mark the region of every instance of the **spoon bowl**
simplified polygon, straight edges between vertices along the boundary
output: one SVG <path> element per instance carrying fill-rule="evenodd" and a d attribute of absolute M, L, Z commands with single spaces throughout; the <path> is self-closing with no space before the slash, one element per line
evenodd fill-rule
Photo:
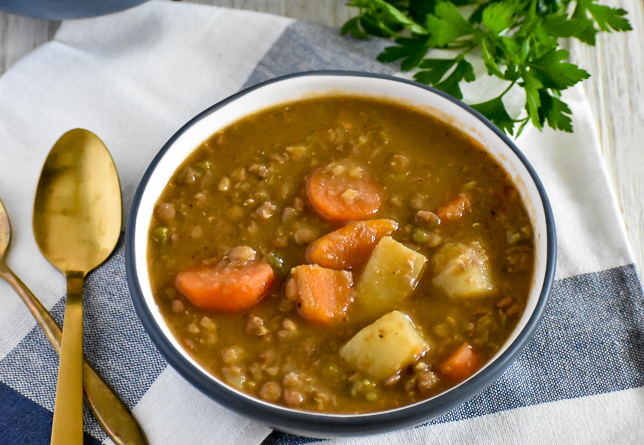
<path fill-rule="evenodd" d="M 64 134 L 56 143 L 47 157 L 39 180 L 34 207 L 33 228 L 38 246 L 47 260 L 63 273 L 78 272 L 85 274 L 104 262 L 113 250 L 120 235 L 122 220 L 121 190 L 115 166 L 106 146 L 93 132 L 76 128 Z"/>
<path fill-rule="evenodd" d="M 52 444 L 70 445 L 83 444 L 82 393 L 83 383 L 82 338 L 82 303 L 83 285 L 86 274 L 106 260 L 117 244 L 122 224 L 122 204 L 120 184 L 114 163 L 106 147 L 98 137 L 88 130 L 74 129 L 64 134 L 56 143 L 47 157 L 40 176 L 34 204 L 33 227 L 35 238 L 39 248 L 46 259 L 67 277 L 67 298 L 65 311 L 52 433 Z"/>

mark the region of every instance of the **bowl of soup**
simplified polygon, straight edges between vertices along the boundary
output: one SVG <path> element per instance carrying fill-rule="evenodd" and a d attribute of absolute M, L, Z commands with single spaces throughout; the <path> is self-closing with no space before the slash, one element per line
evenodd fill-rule
<path fill-rule="evenodd" d="M 554 275 L 556 252 L 554 221 L 545 191 L 532 167 L 511 140 L 473 109 L 437 90 L 396 77 L 350 72 L 310 72 L 283 77 L 246 89 L 207 109 L 185 125 L 164 146 L 148 168 L 135 195 L 126 237 L 127 277 L 135 308 L 148 334 L 172 367 L 200 391 L 228 408 L 279 430 L 312 437 L 332 437 L 381 433 L 418 424 L 446 412 L 476 395 L 502 374 L 530 339 L 545 308 Z"/>

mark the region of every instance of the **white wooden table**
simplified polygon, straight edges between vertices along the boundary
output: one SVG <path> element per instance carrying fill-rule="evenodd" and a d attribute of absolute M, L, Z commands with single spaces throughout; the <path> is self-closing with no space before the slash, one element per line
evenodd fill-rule
<path fill-rule="evenodd" d="M 628 17 L 634 29 L 627 33 L 600 34 L 595 49 L 572 41 L 570 48 L 572 60 L 593 74 L 584 84 L 600 133 L 603 153 L 624 218 L 629 238 L 641 277 L 644 269 L 644 2 L 640 0 L 602 0 L 603 3 L 624 8 L 629 12 Z M 266 12 L 338 27 L 354 14 L 354 10 L 345 6 L 345 0 L 187 0 L 201 3 Z M 31 19 L 0 13 L 0 75 L 29 51 L 51 39 L 60 22 Z"/>

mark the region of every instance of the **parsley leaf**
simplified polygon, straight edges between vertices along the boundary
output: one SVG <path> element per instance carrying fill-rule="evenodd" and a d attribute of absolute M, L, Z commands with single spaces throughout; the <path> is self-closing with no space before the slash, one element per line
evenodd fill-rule
<path fill-rule="evenodd" d="M 572 133 L 573 131 L 571 118 L 568 116 L 572 113 L 569 107 L 562 101 L 556 97 L 550 95 L 544 90 L 539 90 L 541 105 L 541 120 L 546 119 L 549 126 L 554 129 Z"/>
<path fill-rule="evenodd" d="M 423 27 L 412 20 L 391 4 L 384 0 L 358 0 L 355 4 L 359 7 L 364 7 L 369 8 L 372 12 L 373 18 L 379 18 L 374 22 L 380 29 L 384 29 L 380 24 L 385 25 L 385 28 L 389 29 L 391 24 L 396 24 L 401 26 L 416 34 L 426 34 L 427 30 Z M 362 17 L 370 18 L 369 14 Z"/>
<path fill-rule="evenodd" d="M 491 100 L 482 103 L 471 105 L 474 109 L 484 115 L 502 130 L 511 135 L 513 135 L 514 121 L 507 112 L 502 100 L 502 96 L 499 96 Z"/>
<path fill-rule="evenodd" d="M 360 28 L 359 23 L 359 17 L 354 17 L 346 22 L 341 29 L 341 35 L 345 35 L 349 33 L 355 37 L 360 39 L 364 39 L 368 38 L 368 34 Z"/>
<path fill-rule="evenodd" d="M 488 75 L 510 82 L 508 88 L 496 98 L 472 106 L 509 134 L 519 134 L 529 121 L 540 130 L 546 124 L 554 129 L 568 132 L 572 131 L 571 109 L 559 98 L 562 91 L 589 77 L 588 72 L 568 61 L 568 52 L 559 48 L 561 38 L 574 38 L 593 46 L 598 32 L 627 31 L 632 29 L 624 10 L 599 4 L 596 0 L 350 0 L 349 4 L 358 8 L 358 14 L 343 25 L 341 32 L 361 39 L 370 35 L 391 38 L 396 44 L 387 48 L 377 57 L 383 63 L 400 62 L 402 71 L 419 70 L 413 75 L 416 81 L 433 86 L 462 100 L 461 82 L 473 82 L 476 78 L 473 66 L 464 58 L 471 52 L 480 51 Z M 503 97 L 515 84 L 524 89 L 526 117 L 516 120 L 509 115 L 503 103 Z M 443 59 L 433 56 L 432 49 L 448 50 L 453 56 Z"/>
<path fill-rule="evenodd" d="M 420 68 L 425 68 L 426 70 L 417 72 L 414 76 L 415 80 L 421 83 L 432 85 L 439 83 L 450 69 L 457 63 L 457 59 L 426 59 L 420 63 Z"/>
<path fill-rule="evenodd" d="M 491 33 L 498 34 L 511 27 L 514 22 L 514 15 L 516 11 L 516 4 L 511 2 L 499 2 L 497 3 L 493 3 L 484 9 L 482 13 L 482 22 Z"/>
<path fill-rule="evenodd" d="M 553 39 L 556 45 L 556 38 L 567 38 L 574 37 L 585 43 L 591 45 L 595 45 L 595 38 L 597 31 L 594 27 L 592 20 L 588 19 L 570 18 L 564 15 L 556 15 L 558 16 L 545 17 L 539 27 L 534 33 L 543 33 Z"/>
<path fill-rule="evenodd" d="M 410 0 L 408 9 L 410 17 L 417 22 L 422 22 L 425 18 L 427 14 L 434 13 L 435 6 L 437 2 L 436 0 Z"/>
<path fill-rule="evenodd" d="M 623 16 L 628 13 L 624 10 L 603 5 L 599 5 L 594 2 L 597 0 L 578 0 L 573 16 L 576 18 L 583 18 L 587 17 L 587 11 L 591 15 L 601 31 L 611 32 L 611 29 L 617 31 L 627 31 L 632 30 L 630 23 Z"/>
<path fill-rule="evenodd" d="M 421 83 L 433 85 L 434 87 L 451 95 L 462 100 L 462 93 L 459 85 L 461 81 L 470 82 L 475 80 L 475 76 L 473 67 L 470 63 L 463 59 L 425 59 L 420 65 L 421 68 L 426 68 L 426 70 L 417 72 L 414 76 L 415 80 Z M 446 79 L 442 80 L 454 65 L 456 67 Z"/>
<path fill-rule="evenodd" d="M 530 72 L 547 88 L 562 90 L 572 86 L 583 79 L 589 78 L 590 74 L 571 63 L 562 62 L 569 57 L 568 51 L 564 50 L 555 50 L 553 49 L 538 59 L 528 64 L 531 69 Z"/>
<path fill-rule="evenodd" d="M 434 47 L 440 48 L 445 46 L 446 44 L 454 41 L 460 37 L 468 35 L 473 32 L 473 27 L 461 14 L 455 5 L 448 1 L 442 1 L 435 6 L 435 14 L 427 14 L 425 25 L 430 34 L 430 44 Z"/>
<path fill-rule="evenodd" d="M 468 62 L 464 60 L 460 60 L 456 66 L 455 70 L 443 81 L 434 85 L 438 89 L 445 92 L 450 95 L 459 99 L 463 98 L 459 83 L 463 80 L 470 82 L 474 81 L 476 77 L 472 65 Z"/>
<path fill-rule="evenodd" d="M 407 71 L 419 65 L 429 50 L 428 39 L 427 37 L 421 37 L 417 38 L 399 38 L 394 41 L 400 46 L 387 47 L 376 59 L 382 62 L 392 62 L 400 59 L 404 59 L 401 63 L 401 68 L 403 71 Z"/>
<path fill-rule="evenodd" d="M 486 40 L 482 40 L 482 53 L 483 59 L 489 75 L 493 75 L 498 77 L 503 78 L 504 76 L 497 64 L 495 58 L 492 54 L 492 51 L 490 50 L 490 46 L 493 45 Z"/>
<path fill-rule="evenodd" d="M 543 86 L 539 80 L 530 74 L 524 73 L 523 78 L 524 80 L 522 85 L 526 93 L 526 104 L 525 108 L 531 121 L 536 128 L 541 129 L 543 126 L 543 122 L 539 112 L 539 108 L 541 104 L 539 91 Z"/>

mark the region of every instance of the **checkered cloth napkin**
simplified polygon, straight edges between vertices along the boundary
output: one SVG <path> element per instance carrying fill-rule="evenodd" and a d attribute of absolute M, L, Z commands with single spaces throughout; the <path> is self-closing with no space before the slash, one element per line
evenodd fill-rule
<path fill-rule="evenodd" d="M 275 16 L 181 3 L 152 2 L 128 11 L 94 19 L 64 22 L 53 41 L 35 50 L 0 78 L 0 194 L 13 221 L 14 237 L 8 263 L 60 322 L 63 314 L 65 285 L 63 277 L 38 252 L 31 230 L 32 202 L 40 170 L 51 145 L 67 130 L 78 127 L 94 130 L 110 149 L 119 170 L 127 213 L 139 179 L 156 153 L 177 129 L 200 111 L 247 86 L 287 73 L 319 69 L 341 69 L 396 74 L 394 65 L 380 65 L 374 58 L 388 43 L 377 39 L 362 41 L 340 37 L 338 30 Z M 574 88 L 566 98 L 574 112 L 575 135 L 528 129 L 517 142 L 537 171 L 549 195 L 557 223 L 559 256 L 556 279 L 547 311 L 533 339 L 501 378 L 464 405 L 422 426 L 385 435 L 330 441 L 339 444 L 465 444 L 469 443 L 566 444 L 644 444 L 644 306 L 642 290 L 626 240 L 624 227 L 599 153 L 598 139 L 582 89 Z M 124 248 L 122 240 L 112 258 L 89 276 L 85 291 L 85 354 L 132 408 L 153 444 L 301 444 L 312 440 L 278 433 L 224 409 L 194 389 L 167 364 L 144 331 L 134 311 L 125 281 Z M 31 315 L 8 285 L 0 281 L 0 445 L 49 443 L 58 359 Z M 112 443 L 87 411 L 85 417 L 86 443 Z"/>

